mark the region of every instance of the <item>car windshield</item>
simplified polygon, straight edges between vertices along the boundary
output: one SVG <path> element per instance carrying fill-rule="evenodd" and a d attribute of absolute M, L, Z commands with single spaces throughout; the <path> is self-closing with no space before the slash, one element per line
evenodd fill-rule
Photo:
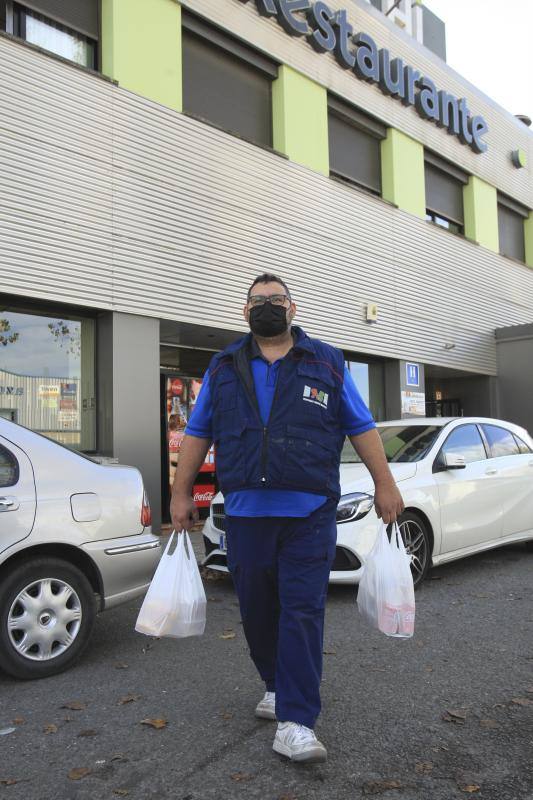
<path fill-rule="evenodd" d="M 377 430 L 381 438 L 388 462 L 413 462 L 421 460 L 428 452 L 442 429 L 442 426 L 416 425 L 378 426 Z M 361 459 L 355 451 L 349 439 L 346 437 L 341 458 L 341 463 L 361 463 Z"/>

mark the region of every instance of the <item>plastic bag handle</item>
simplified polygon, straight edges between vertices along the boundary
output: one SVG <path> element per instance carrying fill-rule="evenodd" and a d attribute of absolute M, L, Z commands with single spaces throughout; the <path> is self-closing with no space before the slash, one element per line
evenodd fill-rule
<path fill-rule="evenodd" d="M 409 558 L 409 561 L 412 562 L 414 556 L 408 553 L 404 543 L 398 523 L 394 521 L 393 525 L 393 529 L 396 537 L 396 545 L 400 551 L 404 551 Z"/>
<path fill-rule="evenodd" d="M 176 546 L 176 547 L 180 545 L 181 537 L 183 537 L 183 543 L 186 557 L 190 561 L 191 557 L 187 533 L 187 531 L 183 528 L 179 534 L 176 530 L 173 530 L 171 537 L 168 544 L 166 553 L 169 555 L 173 554 L 175 550 L 171 546 L 175 536 L 178 540 Z"/>

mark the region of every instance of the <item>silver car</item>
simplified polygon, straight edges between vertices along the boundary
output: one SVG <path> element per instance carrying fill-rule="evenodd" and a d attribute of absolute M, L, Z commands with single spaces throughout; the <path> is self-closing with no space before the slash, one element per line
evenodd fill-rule
<path fill-rule="evenodd" d="M 146 591 L 159 560 L 160 540 L 152 534 L 150 509 L 139 470 L 132 467 L 115 465 L 104 466 L 27 429 L 0 418 L 0 668 L 17 678 L 28 679 L 45 677 L 67 669 L 80 655 L 89 642 L 97 613 L 141 595 Z"/>

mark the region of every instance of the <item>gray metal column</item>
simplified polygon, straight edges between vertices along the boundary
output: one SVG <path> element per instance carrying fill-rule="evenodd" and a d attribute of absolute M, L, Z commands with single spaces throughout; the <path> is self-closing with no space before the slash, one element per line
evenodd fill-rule
<path fill-rule="evenodd" d="M 499 382 L 500 412 L 502 418 L 520 425 L 524 427 L 533 433 L 533 323 L 496 329 L 495 333 L 497 350 L 498 378 Z"/>
<path fill-rule="evenodd" d="M 148 492 L 152 510 L 154 531 L 159 531 L 161 523 L 161 466 L 160 419 L 159 320 L 151 318 L 109 311 L 98 318 L 97 339 L 97 445 L 99 454 L 117 457 L 119 463 L 133 465 L 140 469 Z"/>

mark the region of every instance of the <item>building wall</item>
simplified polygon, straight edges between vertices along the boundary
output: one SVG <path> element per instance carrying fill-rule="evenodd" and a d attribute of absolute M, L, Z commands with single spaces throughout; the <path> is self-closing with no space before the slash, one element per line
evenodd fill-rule
<path fill-rule="evenodd" d="M 160 416 L 159 321 L 150 317 L 110 312 L 99 315 L 97 326 L 98 452 L 102 455 L 114 456 L 122 464 L 133 464 L 141 470 L 152 508 L 153 529 L 158 531 L 161 520 L 161 423 Z"/>
<path fill-rule="evenodd" d="M 485 139 L 489 146 L 487 153 L 480 156 L 441 129 L 421 118 L 413 109 L 383 94 L 376 86 L 357 79 L 351 71 L 340 68 L 332 55 L 318 55 L 303 37 L 290 37 L 273 18 L 259 17 L 255 3 L 238 0 L 181 0 L 182 6 L 198 13 L 307 76 L 390 125 L 397 128 L 467 171 L 479 177 L 533 209 L 533 137 L 528 129 L 511 114 L 505 111 L 436 56 L 363 0 L 327 0 L 330 9 L 347 9 L 349 19 L 355 31 L 364 31 L 376 41 L 379 47 L 389 48 L 392 57 L 400 57 L 424 74 L 429 75 L 438 86 L 460 98 L 465 97 L 472 113 L 483 115 L 490 129 Z M 511 151 L 520 148 L 526 152 L 529 166 L 525 169 L 513 169 L 510 160 Z"/>
<path fill-rule="evenodd" d="M 0 36 L 0 69 L 13 77 L 0 88 L 3 114 L 0 124 L 0 267 L 3 289 L 11 293 L 234 330 L 250 277 L 265 269 L 277 271 L 290 282 L 300 308 L 299 321 L 307 328 L 345 349 L 496 374 L 496 357 L 493 328 L 528 322 L 533 316 L 533 270 L 438 228 L 383 201 L 116 86 L 105 80 Z M 379 303 L 379 321 L 370 325 L 363 319 L 367 301 Z M 449 352 L 443 347 L 450 338 L 457 345 Z M 236 11 L 251 11 L 235 2 Z M 426 122 L 430 131 L 445 135 Z M 262 18 L 253 23 L 261 30 Z"/>
<path fill-rule="evenodd" d="M 533 324 L 507 328 L 496 331 L 497 353 L 498 360 L 500 404 L 502 418 L 516 423 L 526 428 L 533 436 Z"/>

